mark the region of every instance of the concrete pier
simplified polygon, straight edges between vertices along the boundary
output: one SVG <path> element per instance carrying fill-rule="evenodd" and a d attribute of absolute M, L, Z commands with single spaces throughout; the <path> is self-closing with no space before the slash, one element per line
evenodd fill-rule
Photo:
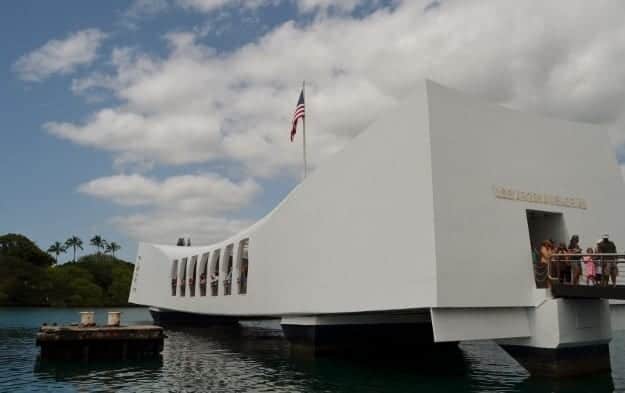
<path fill-rule="evenodd" d="M 534 376 L 565 377 L 609 372 L 610 366 L 609 343 L 612 337 L 610 306 L 606 299 L 563 299 L 557 298 L 547 300 L 538 307 L 528 310 L 530 336 L 513 339 L 496 340 L 500 346 Z"/>
<path fill-rule="evenodd" d="M 502 345 L 502 348 L 529 372 L 532 376 L 551 377 L 565 377 L 591 375 L 601 373 L 608 373 L 611 369 L 609 349 L 608 344 L 600 344 L 552 349 L 544 348 L 535 348 L 523 346 L 510 346 Z"/>
<path fill-rule="evenodd" d="M 237 325 L 240 318 L 236 317 L 215 315 L 209 315 L 194 313 L 190 313 L 177 311 L 173 311 L 161 309 L 150 308 L 150 314 L 155 324 L 163 326 L 202 326 L 225 325 Z"/>
<path fill-rule="evenodd" d="M 328 353 L 358 350 L 362 352 L 372 351 L 376 352 L 384 350 L 391 351 L 417 346 L 429 346 L 434 345 L 431 325 L 427 324 L 368 324 L 308 325 L 282 324 L 284 334 L 291 344 L 300 347 L 308 347 L 316 353 Z"/>
<path fill-rule="evenodd" d="M 165 335 L 161 327 L 149 325 L 145 326 L 77 326 L 42 326 L 36 337 L 36 345 L 41 347 L 41 359 L 48 360 L 78 360 L 82 361 L 99 360 L 112 360 L 145 359 L 158 357 L 162 351 Z"/>
<path fill-rule="evenodd" d="M 435 343 L 432 325 L 429 319 L 429 311 L 408 313 L 369 313 L 334 315 L 291 316 L 281 318 L 281 325 L 284 335 L 294 348 L 298 350 L 305 350 L 317 354 L 340 353 L 399 353 L 404 352 L 413 354 L 417 353 L 442 351 L 448 348 L 457 351 L 457 342 Z"/>

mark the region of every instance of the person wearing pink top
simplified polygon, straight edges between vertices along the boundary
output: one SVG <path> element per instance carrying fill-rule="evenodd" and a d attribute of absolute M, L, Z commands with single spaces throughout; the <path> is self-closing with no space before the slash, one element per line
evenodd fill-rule
<path fill-rule="evenodd" d="M 591 255 L 587 255 L 582 258 L 583 260 L 587 286 L 591 281 L 595 285 L 597 284 L 596 277 L 596 269 L 595 262 Z M 590 254 L 594 253 L 592 248 L 587 248 L 586 253 Z"/>

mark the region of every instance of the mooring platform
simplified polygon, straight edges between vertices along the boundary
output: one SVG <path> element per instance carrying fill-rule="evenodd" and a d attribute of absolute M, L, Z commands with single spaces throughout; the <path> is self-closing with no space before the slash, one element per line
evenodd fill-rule
<path fill-rule="evenodd" d="M 41 347 L 41 358 L 49 360 L 79 360 L 86 361 L 98 359 L 114 360 L 139 359 L 158 357 L 162 351 L 165 337 L 162 327 L 150 325 L 120 326 L 93 326 L 71 325 L 69 326 L 42 326 L 36 336 L 36 345 Z"/>

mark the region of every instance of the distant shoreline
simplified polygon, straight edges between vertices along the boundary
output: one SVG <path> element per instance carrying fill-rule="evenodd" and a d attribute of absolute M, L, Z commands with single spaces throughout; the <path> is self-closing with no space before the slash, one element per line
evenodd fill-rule
<path fill-rule="evenodd" d="M 101 253 L 101 244 L 96 253 L 84 255 L 77 259 L 66 263 L 58 263 L 59 252 L 65 252 L 65 247 L 57 241 L 49 250 L 55 257 L 41 249 L 31 240 L 20 234 L 10 233 L 0 237 L 0 306 L 13 307 L 61 308 L 66 307 L 138 307 L 128 302 L 134 268 L 133 264 L 115 257 L 112 252 L 120 249 L 113 241 L 114 249 L 109 253 Z M 93 239 L 98 238 L 101 243 L 102 239 L 97 236 Z"/>

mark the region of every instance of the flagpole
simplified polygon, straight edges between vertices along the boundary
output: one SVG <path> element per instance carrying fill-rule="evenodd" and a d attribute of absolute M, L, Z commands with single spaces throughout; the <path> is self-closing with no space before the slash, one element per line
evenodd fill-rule
<path fill-rule="evenodd" d="M 307 169 L 307 164 L 306 143 L 306 119 L 307 115 L 306 112 L 303 118 L 303 151 L 304 173 L 304 179 L 305 177 L 306 179 L 308 170 Z M 306 102 L 305 95 L 305 79 L 303 82 L 302 93 L 304 97 L 304 102 Z"/>

